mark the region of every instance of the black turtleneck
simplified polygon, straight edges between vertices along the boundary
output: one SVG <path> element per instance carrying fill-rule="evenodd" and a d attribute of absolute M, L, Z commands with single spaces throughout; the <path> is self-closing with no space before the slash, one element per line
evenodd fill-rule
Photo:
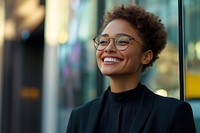
<path fill-rule="evenodd" d="M 114 93 L 110 91 L 110 87 L 108 88 L 108 92 L 106 96 L 106 99 L 104 107 L 103 106 L 102 111 L 99 123 L 99 129 L 98 127 L 99 133 L 128 133 L 130 130 L 131 126 L 133 123 L 135 119 L 136 113 L 137 115 L 138 103 L 139 103 L 142 92 L 142 85 L 139 83 L 136 88 L 124 92 L 118 93 Z"/>

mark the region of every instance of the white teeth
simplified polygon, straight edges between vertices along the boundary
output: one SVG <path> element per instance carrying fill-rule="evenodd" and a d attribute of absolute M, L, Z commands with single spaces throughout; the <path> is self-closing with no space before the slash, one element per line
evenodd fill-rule
<path fill-rule="evenodd" d="M 115 58 L 104 58 L 104 62 L 119 62 L 121 61 Z"/>

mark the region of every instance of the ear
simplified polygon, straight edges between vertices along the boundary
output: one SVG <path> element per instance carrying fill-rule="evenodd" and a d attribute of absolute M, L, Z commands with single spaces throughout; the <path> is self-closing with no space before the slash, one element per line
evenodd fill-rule
<path fill-rule="evenodd" d="M 142 61 L 141 61 L 143 65 L 148 64 L 152 59 L 153 58 L 153 54 L 152 50 L 149 50 L 147 51 L 143 54 Z"/>

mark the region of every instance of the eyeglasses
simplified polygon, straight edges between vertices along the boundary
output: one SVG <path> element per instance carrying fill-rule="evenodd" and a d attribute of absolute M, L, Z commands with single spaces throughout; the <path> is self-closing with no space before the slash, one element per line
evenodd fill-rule
<path fill-rule="evenodd" d="M 125 50 L 129 47 L 130 43 L 131 40 L 135 40 L 138 44 L 142 45 L 131 36 L 126 34 L 122 34 L 118 35 L 113 38 L 112 38 L 107 35 L 100 35 L 94 38 L 93 39 L 95 48 L 100 51 L 104 50 L 109 44 L 110 43 L 110 39 L 114 39 L 115 43 L 115 47 L 119 50 L 121 51 Z"/>

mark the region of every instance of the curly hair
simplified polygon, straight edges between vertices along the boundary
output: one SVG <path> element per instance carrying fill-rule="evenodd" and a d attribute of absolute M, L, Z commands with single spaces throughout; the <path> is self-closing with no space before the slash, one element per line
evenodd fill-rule
<path fill-rule="evenodd" d="M 102 29 L 103 29 L 112 21 L 116 19 L 123 19 L 129 22 L 131 26 L 139 31 L 139 33 L 138 33 L 141 38 L 143 42 L 143 47 L 142 51 L 144 52 L 148 50 L 152 50 L 153 54 L 153 57 L 151 61 L 147 64 L 143 66 L 142 71 L 144 72 L 148 67 L 153 65 L 153 64 L 159 57 L 160 52 L 165 48 L 167 40 L 167 33 L 165 30 L 164 24 L 161 23 L 161 19 L 157 16 L 152 13 L 146 11 L 141 7 L 134 5 L 131 4 L 125 7 L 124 5 L 114 7 L 113 10 L 106 12 L 104 16 L 104 20 Z"/>

